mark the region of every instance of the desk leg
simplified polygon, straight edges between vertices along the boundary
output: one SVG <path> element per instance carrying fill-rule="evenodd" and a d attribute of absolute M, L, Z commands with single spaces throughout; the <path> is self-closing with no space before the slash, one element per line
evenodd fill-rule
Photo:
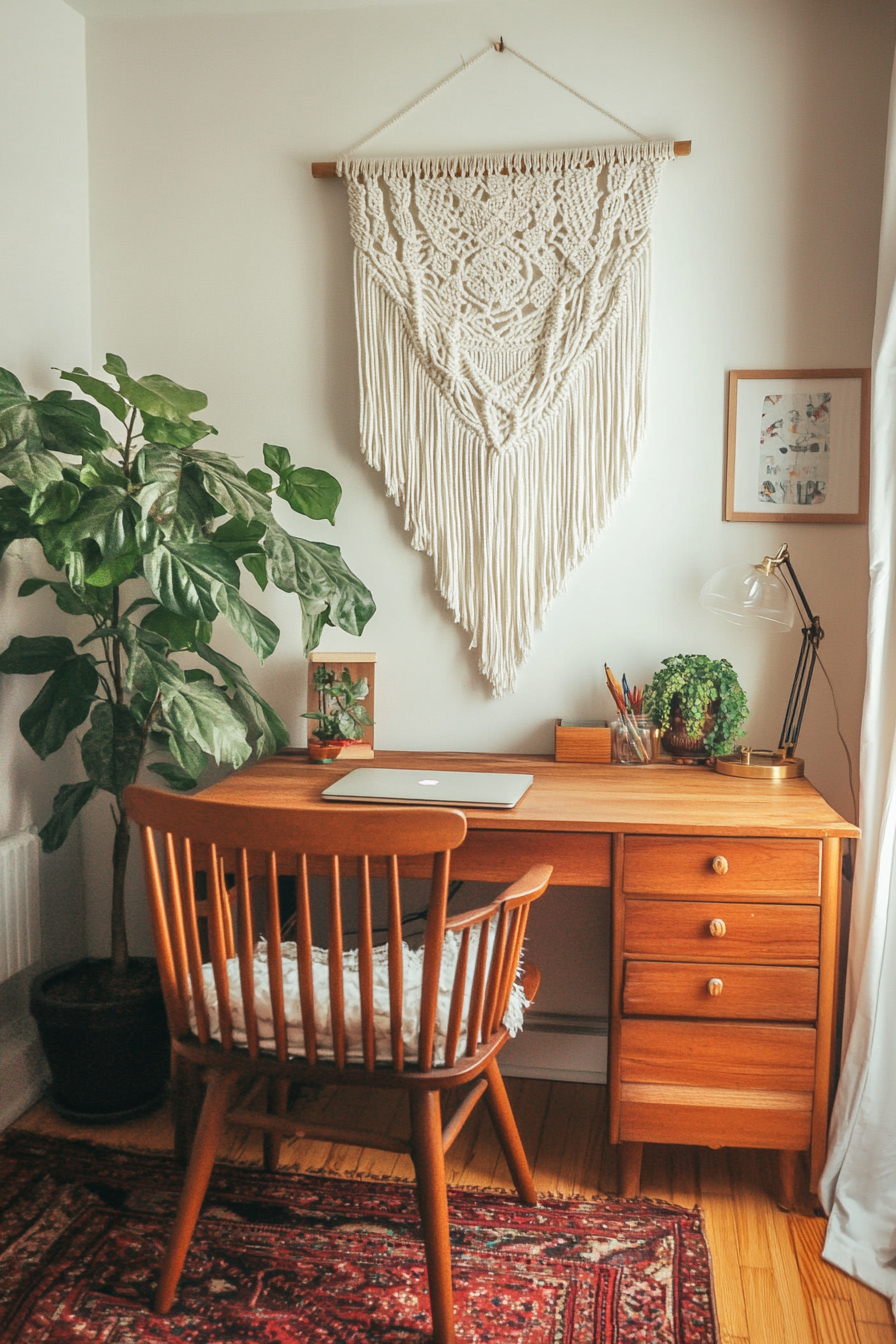
<path fill-rule="evenodd" d="M 777 1203 L 779 1208 L 788 1212 L 794 1211 L 797 1203 L 797 1178 L 799 1158 L 799 1153 L 792 1150 L 780 1150 L 778 1155 L 779 1159 L 779 1187 Z"/>
<path fill-rule="evenodd" d="M 625 1198 L 640 1196 L 641 1167 L 643 1151 L 643 1142 L 624 1142 L 619 1145 L 619 1173 L 620 1195 Z"/>

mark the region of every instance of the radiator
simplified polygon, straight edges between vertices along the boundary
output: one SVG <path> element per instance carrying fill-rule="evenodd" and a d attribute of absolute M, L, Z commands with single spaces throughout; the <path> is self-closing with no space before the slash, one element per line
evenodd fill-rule
<path fill-rule="evenodd" d="M 0 982 L 40 960 L 40 919 L 38 861 L 38 836 L 31 831 L 23 831 L 0 838 Z"/>

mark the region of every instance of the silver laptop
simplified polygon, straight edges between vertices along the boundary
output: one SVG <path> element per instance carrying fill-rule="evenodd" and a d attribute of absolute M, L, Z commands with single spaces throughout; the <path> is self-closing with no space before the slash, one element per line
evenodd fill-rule
<path fill-rule="evenodd" d="M 446 770 L 357 768 L 322 791 L 322 799 L 340 802 L 403 803 L 512 809 L 533 783 L 532 774 L 495 773 Z"/>

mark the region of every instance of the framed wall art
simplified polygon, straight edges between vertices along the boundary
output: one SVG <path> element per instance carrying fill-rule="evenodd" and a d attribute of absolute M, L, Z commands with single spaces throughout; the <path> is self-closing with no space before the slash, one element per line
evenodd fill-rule
<path fill-rule="evenodd" d="M 867 520 L 870 417 L 870 369 L 841 369 L 837 370 L 736 370 L 729 373 L 724 520 L 755 522 L 770 520 L 789 522 L 863 523 Z"/>

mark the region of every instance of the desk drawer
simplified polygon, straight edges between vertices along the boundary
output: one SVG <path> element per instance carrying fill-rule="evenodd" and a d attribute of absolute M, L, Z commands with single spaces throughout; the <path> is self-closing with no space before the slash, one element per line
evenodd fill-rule
<path fill-rule="evenodd" d="M 805 1147 L 809 1143 L 812 1117 L 816 1034 L 812 1027 L 652 1019 L 621 1022 L 619 1079 L 620 1140 L 780 1148 Z"/>
<path fill-rule="evenodd" d="M 799 964 L 818 964 L 821 907 L 810 905 L 793 905 L 629 899 L 625 903 L 625 955 L 666 961 L 709 961 Z"/>
<path fill-rule="evenodd" d="M 623 888 L 627 894 L 664 895 L 682 898 L 708 896 L 727 900 L 765 898 L 782 901 L 820 902 L 820 842 L 812 840 L 786 840 L 722 837 L 628 836 L 625 844 Z"/>
<path fill-rule="evenodd" d="M 793 967 L 736 965 L 720 963 L 701 964 L 630 961 L 626 964 L 622 1011 L 628 1015 L 696 1017 L 766 1021 L 813 1021 L 817 1010 L 818 974 L 816 969 Z M 711 991 L 716 985 L 721 987 L 717 995 Z"/>

